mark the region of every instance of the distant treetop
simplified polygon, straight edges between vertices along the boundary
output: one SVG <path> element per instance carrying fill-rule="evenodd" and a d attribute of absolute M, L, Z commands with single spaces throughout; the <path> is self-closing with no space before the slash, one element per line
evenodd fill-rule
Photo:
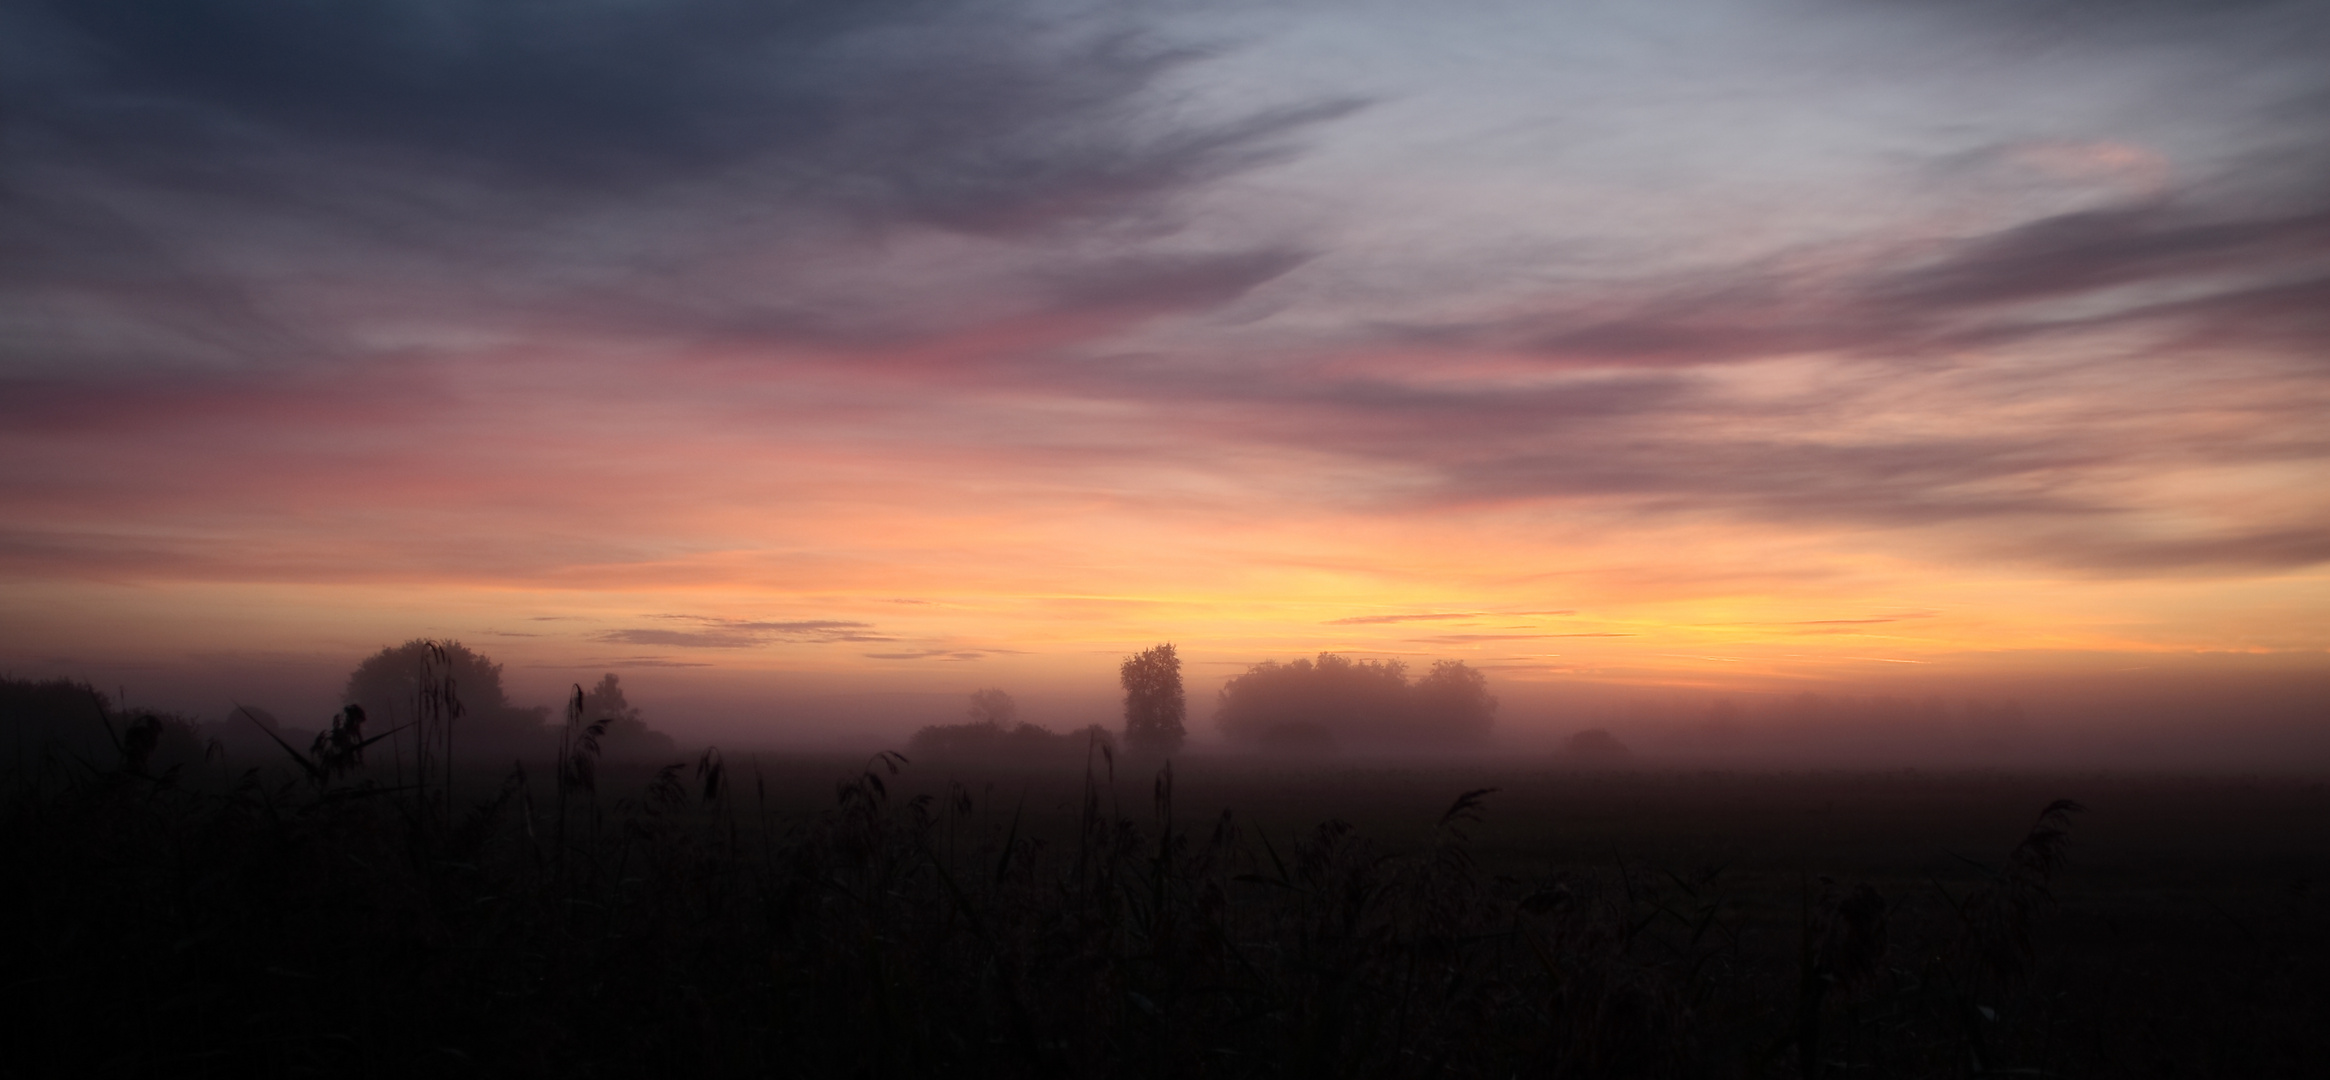
<path fill-rule="evenodd" d="M 968 723 L 929 725 L 917 730 L 909 741 L 909 749 L 920 755 L 1024 761 L 1057 760 L 1069 754 L 1086 752 L 1096 744 L 1115 749 L 1116 738 L 1097 725 L 1060 735 L 1038 724 L 1017 722 L 1017 702 L 1001 689 L 980 689 L 968 695 Z"/>
<path fill-rule="evenodd" d="M 1321 749 L 1350 744 L 1389 746 L 1481 741 L 1490 733 L 1497 702 L 1488 692 L 1486 676 L 1457 660 L 1441 660 L 1413 683 L 1400 660 L 1357 660 L 1324 651 L 1314 659 L 1260 663 L 1227 682 L 1220 692 L 1214 721 L 1228 738 L 1249 745 L 1281 749 Z"/>
<path fill-rule="evenodd" d="M 1173 645 L 1166 642 L 1125 659 L 1119 671 L 1124 693 L 1125 736 L 1129 749 L 1149 753 L 1171 753 L 1179 749 L 1185 739 L 1186 702 L 1180 672 L 1180 662 Z"/>

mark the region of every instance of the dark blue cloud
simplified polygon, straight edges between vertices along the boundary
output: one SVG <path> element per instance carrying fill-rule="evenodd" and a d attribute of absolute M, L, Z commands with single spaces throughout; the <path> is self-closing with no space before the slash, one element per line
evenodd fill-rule
<path fill-rule="evenodd" d="M 2138 205 L 2056 215 L 1962 241 L 1929 264 L 1901 270 L 1882 277 L 1858 299 L 1910 323 L 1971 308 L 2054 299 L 2121 285 L 2172 281 L 2229 272 L 2256 275 L 2288 266 L 2302 273 L 2323 274 L 2326 268 L 2305 264 L 2330 255 L 2330 207 L 2314 206 L 2297 212 L 2223 215 L 2189 207 Z"/>
<path fill-rule="evenodd" d="M 348 310 L 386 318 L 594 317 L 617 333 L 720 339 L 857 340 L 933 331 L 898 309 L 853 319 L 786 300 L 787 284 L 835 253 L 800 241 L 803 233 L 860 236 L 865 250 L 896 230 L 938 230 L 1005 243 L 1048 243 L 1067 230 L 1164 229 L 1183 195 L 1286 152 L 1293 133 L 1355 107 L 1350 101 L 1299 101 L 1194 119 L 1160 96 L 1159 83 L 1206 53 L 1143 30 L 1130 12 L 993 2 L 688 0 L 576 5 L 517 0 L 139 3 L 8 0 L 0 5 L 8 152 L 0 158 L 0 318 L 19 329 L 0 350 L 0 366 L 39 377 L 172 367 L 214 370 L 342 361 L 377 349 L 351 337 Z M 1300 261 L 1274 248 L 1110 263 L 1069 283 L 1028 282 L 1023 292 L 1112 307 L 1213 303 Z M 297 291 L 330 283 L 349 297 L 335 317 Z M 764 285 L 740 284 L 730 260 L 749 248 Z"/>
<path fill-rule="evenodd" d="M 39 153 L 95 161 L 166 184 L 293 187 L 315 180 L 312 155 L 328 155 L 380 170 L 461 170 L 488 182 L 551 190 L 640 194 L 656 185 L 735 170 L 754 170 L 767 197 L 966 229 L 1015 229 L 1113 213 L 1269 154 L 1273 138 L 1333 107 L 1269 109 L 1211 126 L 1166 128 L 1137 123 L 1140 97 L 1160 76 L 1199 55 L 1104 18 L 1058 26 L 1002 3 L 940 4 L 909 0 L 698 0 L 586 5 L 499 0 L 428 4 L 383 0 L 322 4 L 205 0 L 159 5 L 121 0 L 13 3 L 2 25 L 59 57 L 9 83 L 10 110 Z"/>
<path fill-rule="evenodd" d="M 1880 257 L 1843 264 L 1814 250 L 1730 267 L 1546 298 L 1546 310 L 1476 322 L 1383 326 L 1385 339 L 1468 349 L 1507 349 L 1567 366 L 1629 367 L 1720 364 L 1815 352 L 1889 363 L 2121 327 L 2191 328 L 2219 345 L 2259 345 L 2316 357 L 2330 346 L 2330 329 L 2319 304 L 2330 283 L 2330 170 L 2309 199 L 2278 206 L 2216 205 L 2200 191 L 2181 198 L 2053 215 L 1950 241 L 1901 245 Z M 2069 315 L 2035 305 L 2098 299 Z"/>

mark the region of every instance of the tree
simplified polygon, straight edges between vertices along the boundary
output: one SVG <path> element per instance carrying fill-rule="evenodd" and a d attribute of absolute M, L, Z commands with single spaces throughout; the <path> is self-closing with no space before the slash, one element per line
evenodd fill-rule
<path fill-rule="evenodd" d="M 1497 701 L 1487 693 L 1487 677 L 1460 661 L 1444 660 L 1411 684 L 1401 660 L 1353 660 L 1330 652 L 1311 659 L 1260 663 L 1226 683 L 1220 693 L 1215 722 L 1230 739 L 1281 751 L 1317 751 L 1350 744 L 1381 747 L 1427 745 L 1479 740 L 1489 734 Z"/>
<path fill-rule="evenodd" d="M 1395 659 L 1354 661 L 1334 653 L 1321 653 L 1315 659 L 1300 659 L 1284 664 L 1266 660 L 1227 682 L 1219 693 L 1215 723 L 1230 737 L 1284 750 L 1318 750 L 1349 740 L 1376 741 L 1409 726 L 1410 696 L 1405 664 Z"/>
<path fill-rule="evenodd" d="M 1180 663 L 1173 645 L 1167 642 L 1125 659 L 1119 673 L 1125 692 L 1125 738 L 1129 748 L 1137 751 L 1169 754 L 1179 749 L 1186 737 L 1185 725 L 1186 704 L 1180 673 Z"/>
<path fill-rule="evenodd" d="M 1630 754 L 1629 749 L 1605 729 L 1595 728 L 1574 733 L 1564 740 L 1563 749 L 1569 757 L 1579 762 L 1609 764 L 1625 760 Z"/>
<path fill-rule="evenodd" d="M 924 726 L 913 734 L 908 745 L 916 754 L 955 758 L 987 758 L 1004 761 L 1038 761 L 1086 751 L 1095 740 L 1113 749 L 1117 738 L 1097 725 L 1059 735 L 1040 725 L 1016 721 L 1016 701 L 1001 689 L 982 689 L 969 694 L 968 723 Z"/>
<path fill-rule="evenodd" d="M 668 758 L 677 753 L 676 742 L 666 734 L 652 729 L 644 720 L 640 710 L 628 702 L 617 675 L 607 672 L 598 683 L 583 695 L 583 718 L 586 723 L 602 719 L 609 722 L 600 740 L 601 751 L 608 758 L 654 759 Z"/>
<path fill-rule="evenodd" d="M 1477 739 L 1489 735 L 1498 701 L 1488 692 L 1486 675 L 1457 660 L 1441 660 L 1425 675 L 1417 680 L 1410 693 L 1418 724 L 1436 732 L 1468 739 Z"/>
<path fill-rule="evenodd" d="M 990 688 L 973 691 L 969 697 L 968 715 L 971 723 L 987 725 L 1006 730 L 1013 728 L 1017 712 L 1016 701 L 1005 691 Z"/>
<path fill-rule="evenodd" d="M 585 720 L 607 719 L 613 721 L 631 720 L 636 721 L 641 717 L 640 710 L 629 703 L 616 674 L 607 672 L 584 696 L 583 713 Z"/>
<path fill-rule="evenodd" d="M 459 738 L 455 745 L 463 750 L 496 753 L 536 749 L 549 738 L 546 708 L 522 709 L 511 705 L 501 683 L 502 666 L 457 642 L 441 642 L 454 691 L 462 706 Z M 400 646 L 387 647 L 360 663 L 346 682 L 342 702 L 359 706 L 372 718 L 377 731 L 384 732 L 414 722 L 431 641 L 416 638 Z"/>
<path fill-rule="evenodd" d="M 43 756 L 52 753 L 62 760 L 129 765 L 133 755 L 157 775 L 173 765 L 203 761 L 206 743 L 198 726 L 182 717 L 119 707 L 89 684 L 58 679 L 35 681 L 0 676 L 0 760 L 13 768 L 29 768 Z M 130 730 L 134 727 L 143 732 L 133 747 Z"/>

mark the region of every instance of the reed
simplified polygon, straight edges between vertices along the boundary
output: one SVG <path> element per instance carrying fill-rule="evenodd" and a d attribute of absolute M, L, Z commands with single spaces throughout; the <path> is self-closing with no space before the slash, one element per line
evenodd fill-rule
<path fill-rule="evenodd" d="M 838 784 L 822 812 L 790 818 L 770 809 L 768 778 L 756 767 L 748 806 L 718 749 L 659 770 L 633 794 L 602 790 L 590 721 L 570 704 L 551 804 L 538 806 L 526 768 L 514 767 L 462 804 L 446 762 L 459 702 L 449 686 L 434 718 L 408 734 L 406 782 L 360 755 L 384 738 L 348 714 L 282 773 L 255 770 L 207 791 L 153 773 L 154 726 L 133 720 L 116 738 L 117 760 L 63 782 L 14 788 L 0 834 L 17 877 L 0 916 L 23 928 L 7 945 L 6 1014 L 25 1073 L 182 1073 L 1178 1076 L 1944 1076 L 2068 1065 L 2030 993 L 2044 971 L 2047 901 L 2078 805 L 2053 803 L 1972 889 L 1927 909 L 1866 883 L 1805 884 L 1790 956 L 1727 871 L 1669 872 L 1620 858 L 1517 875 L 1485 871 L 1472 837 L 1498 806 L 1493 788 L 1456 795 L 1419 845 L 1390 849 L 1341 820 L 1276 834 L 1229 813 L 1186 821 L 1173 764 L 1145 778 L 1146 802 L 1126 811 L 1112 749 L 1092 744 L 1068 830 L 1038 836 L 1013 798 L 954 785 L 937 795 L 901 796 L 904 756 L 880 753 Z"/>

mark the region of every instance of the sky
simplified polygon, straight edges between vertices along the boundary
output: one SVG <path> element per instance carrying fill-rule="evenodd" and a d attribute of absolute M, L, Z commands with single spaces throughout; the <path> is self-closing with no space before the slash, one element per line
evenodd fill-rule
<path fill-rule="evenodd" d="M 0 1 L 0 669 L 88 678 L 166 706 L 218 713 L 235 693 L 322 711 L 362 656 L 416 636 L 458 639 L 500 661 L 521 700 L 619 671 L 638 703 L 778 730 L 854 694 L 945 701 L 984 685 L 1105 714 L 1122 657 L 1160 641 L 1179 645 L 1200 732 L 1216 685 L 1253 663 L 1324 651 L 1483 668 L 1520 729 L 1563 700 L 1848 692 L 2060 700 L 2153 677 L 2290 687 L 2330 723 L 2330 5 L 2316 2 L 1687 0 L 1545 3 L 612 0 Z"/>

